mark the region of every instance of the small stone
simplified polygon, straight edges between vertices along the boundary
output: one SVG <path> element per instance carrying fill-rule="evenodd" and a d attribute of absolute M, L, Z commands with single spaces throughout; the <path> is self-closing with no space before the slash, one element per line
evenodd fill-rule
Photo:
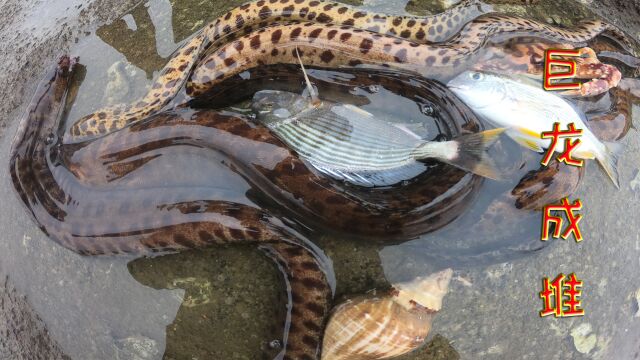
<path fill-rule="evenodd" d="M 103 98 L 103 102 L 108 106 L 126 102 L 129 98 L 131 94 L 131 84 L 136 74 L 135 68 L 127 62 L 117 61 L 108 69 L 108 79 Z"/>
<path fill-rule="evenodd" d="M 592 326 L 588 323 L 583 323 L 572 329 L 570 333 L 573 339 L 574 345 L 577 351 L 583 354 L 586 354 L 593 350 L 597 343 L 597 336 L 592 333 Z"/>
<path fill-rule="evenodd" d="M 634 317 L 640 317 L 640 288 L 635 292 L 634 297 L 636 309 L 636 313 L 635 311 Z"/>
<path fill-rule="evenodd" d="M 441 8 L 446 9 L 450 8 L 456 5 L 462 1 L 460 0 L 441 0 L 437 1 L 439 2 Z"/>
<path fill-rule="evenodd" d="M 637 191 L 640 190 L 640 170 L 636 170 L 636 173 L 634 177 L 630 182 L 630 186 L 633 191 Z"/>
<path fill-rule="evenodd" d="M 487 351 L 487 355 L 488 354 L 494 355 L 501 354 L 505 351 L 504 350 L 502 346 L 498 344 L 498 345 L 491 346 Z"/>
<path fill-rule="evenodd" d="M 136 360 L 156 359 L 160 353 L 157 342 L 149 338 L 142 336 L 133 336 L 127 338 L 118 340 L 117 344 L 122 356 L 121 358 Z"/>

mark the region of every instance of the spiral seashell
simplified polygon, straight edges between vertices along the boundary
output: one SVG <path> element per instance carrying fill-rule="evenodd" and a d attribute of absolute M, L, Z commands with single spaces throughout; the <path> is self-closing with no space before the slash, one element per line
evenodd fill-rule
<path fill-rule="evenodd" d="M 419 277 L 409 282 L 394 284 L 392 290 L 384 296 L 368 296 L 352 299 L 336 307 L 325 330 L 321 360 L 340 360 L 344 359 L 355 360 L 387 359 L 407 353 L 421 346 L 430 330 L 433 316 L 440 310 L 443 298 L 447 293 L 452 274 L 452 269 L 447 269 L 426 277 Z"/>

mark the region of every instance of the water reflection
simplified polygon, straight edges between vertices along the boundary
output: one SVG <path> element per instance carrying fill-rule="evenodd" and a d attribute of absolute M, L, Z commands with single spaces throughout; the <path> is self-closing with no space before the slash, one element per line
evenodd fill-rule
<path fill-rule="evenodd" d="M 96 31 L 96 35 L 103 41 L 111 46 L 126 58 L 128 62 L 136 66 L 145 72 L 148 79 L 152 79 L 155 72 L 163 68 L 170 56 L 180 43 L 202 27 L 206 23 L 214 19 L 222 12 L 246 2 L 238 0 L 228 2 L 183 0 L 179 1 L 155 0 L 137 6 L 130 13 L 111 23 L 99 27 Z"/>
<path fill-rule="evenodd" d="M 127 265 L 134 278 L 141 283 L 156 289 L 184 289 L 183 302 L 172 323 L 167 326 L 167 345 L 163 358 L 168 359 L 197 358 L 234 359 L 272 359 L 279 349 L 279 343 L 285 311 L 286 293 L 277 268 L 255 249 L 248 247 L 235 247 L 192 251 L 155 258 L 145 258 L 132 261 Z M 378 247 L 358 242 L 331 241 L 323 246 L 334 261 L 336 274 L 340 280 L 337 291 L 337 302 L 352 294 L 362 293 L 374 288 L 383 289 L 388 287 L 377 252 Z M 447 339 L 437 333 L 421 350 L 397 359 L 402 360 L 435 359 L 458 359 L 458 355 Z"/>
<path fill-rule="evenodd" d="M 281 341 L 282 325 L 284 319 L 286 294 L 279 272 L 266 257 L 256 249 L 247 247 L 191 251 L 173 255 L 135 260 L 127 265 L 134 278 L 142 284 L 158 289 L 184 289 L 182 304 L 173 322 L 166 327 L 166 348 L 163 358 L 172 359 L 192 358 L 207 359 L 261 358 L 272 359 L 279 349 L 271 349 L 272 341 Z"/>
<path fill-rule="evenodd" d="M 155 71 L 161 70 L 168 58 L 160 56 L 156 43 L 156 39 L 158 38 L 156 26 L 153 21 L 150 14 L 150 8 L 146 6 L 139 6 L 135 8 L 126 16 L 111 23 L 100 27 L 96 31 L 96 35 L 106 43 L 112 47 L 125 57 L 127 61 L 141 69 L 145 72 L 148 79 L 152 79 Z M 140 46 L 140 44 L 145 44 L 145 46 Z"/>

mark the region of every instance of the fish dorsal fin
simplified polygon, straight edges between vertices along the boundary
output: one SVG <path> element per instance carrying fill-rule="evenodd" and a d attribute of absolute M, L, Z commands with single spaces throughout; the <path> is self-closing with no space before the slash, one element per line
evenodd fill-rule
<path fill-rule="evenodd" d="M 312 105 L 316 106 L 320 104 L 320 100 L 308 77 L 307 73 L 300 56 L 298 48 L 296 46 L 296 54 L 300 64 L 305 79 L 306 85 L 310 95 Z"/>

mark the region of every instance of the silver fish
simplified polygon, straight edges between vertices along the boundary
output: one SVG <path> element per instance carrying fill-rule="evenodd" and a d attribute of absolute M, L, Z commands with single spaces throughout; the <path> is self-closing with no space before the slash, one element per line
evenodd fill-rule
<path fill-rule="evenodd" d="M 541 152 L 550 146 L 551 139 L 541 139 L 541 133 L 551 131 L 555 122 L 559 123 L 561 130 L 567 129 L 569 123 L 574 123 L 577 130 L 582 128 L 580 143 L 572 154 L 578 159 L 591 159 L 595 158 L 615 185 L 619 187 L 617 167 L 617 154 L 620 148 L 618 144 L 601 142 L 589 129 L 584 122 L 585 115 L 561 97 L 545 90 L 540 86 L 535 86 L 511 77 L 486 72 L 466 71 L 450 81 L 447 85 L 457 95 L 477 114 L 497 126 L 507 127 L 506 134 L 521 145 L 534 151 Z M 564 141 L 560 140 L 554 150 L 564 152 Z"/>
<path fill-rule="evenodd" d="M 266 90 L 255 93 L 251 107 L 258 121 L 269 128 L 274 134 L 320 172 L 336 179 L 343 180 L 356 185 L 368 187 L 392 185 L 412 178 L 425 171 L 424 159 L 435 159 L 488 178 L 497 179 L 497 174 L 486 150 L 497 138 L 504 129 L 496 129 L 462 136 L 450 141 L 442 142 L 427 141 L 397 126 L 353 105 L 320 101 L 304 72 L 310 97 L 290 92 Z"/>
<path fill-rule="evenodd" d="M 494 142 L 503 129 L 498 129 L 462 136 L 451 141 L 435 142 L 422 139 L 404 129 L 382 120 L 356 106 L 323 101 L 314 106 L 305 96 L 289 92 L 264 90 L 256 93 L 253 98 L 252 108 L 259 122 L 266 126 L 278 137 L 318 170 L 326 175 L 361 186 L 388 186 L 414 177 L 425 171 L 425 165 L 420 160 L 432 158 L 492 179 L 498 178 L 492 162 L 485 152 L 486 148 Z"/>

